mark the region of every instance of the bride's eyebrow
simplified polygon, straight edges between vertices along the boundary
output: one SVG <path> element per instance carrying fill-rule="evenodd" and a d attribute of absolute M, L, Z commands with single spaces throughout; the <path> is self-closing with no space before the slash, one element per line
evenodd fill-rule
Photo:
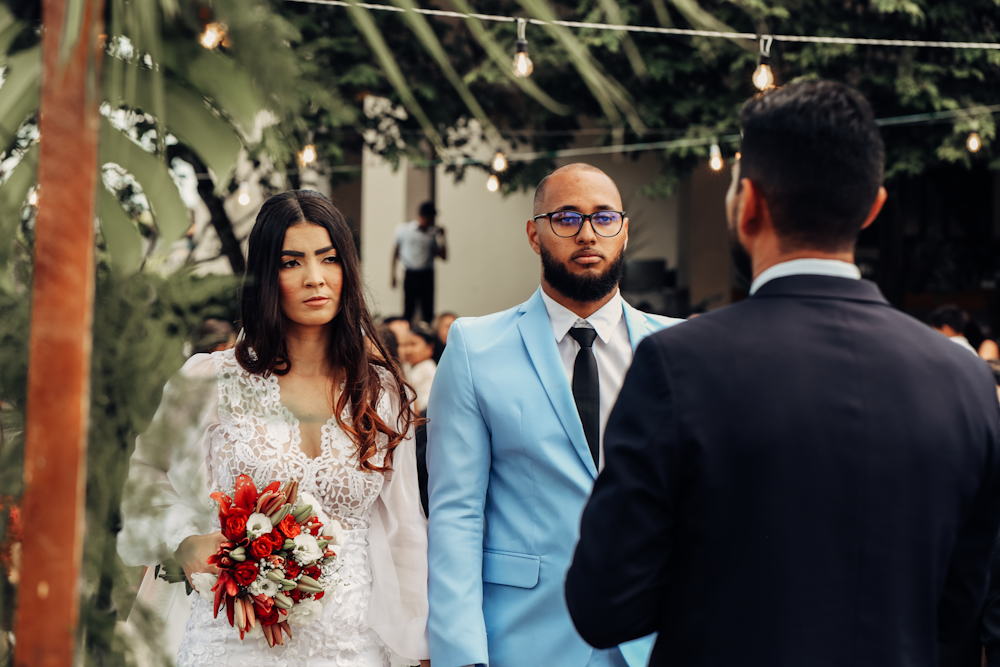
<path fill-rule="evenodd" d="M 301 251 L 293 250 L 282 250 L 280 254 L 283 256 L 301 257 L 305 257 L 305 253 Z M 331 245 L 314 251 L 314 255 L 320 255 L 335 249 L 335 245 Z"/>
<path fill-rule="evenodd" d="M 315 251 L 315 255 L 320 255 L 335 249 L 334 245 L 331 245 L 326 247 L 319 249 Z"/>

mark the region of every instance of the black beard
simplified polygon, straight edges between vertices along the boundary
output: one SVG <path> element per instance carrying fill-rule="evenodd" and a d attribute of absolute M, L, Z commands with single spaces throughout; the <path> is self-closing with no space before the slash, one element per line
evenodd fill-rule
<path fill-rule="evenodd" d="M 730 228 L 729 233 L 729 246 L 731 257 L 738 275 L 744 279 L 749 284 L 752 278 L 752 259 L 740 242 L 736 228 Z"/>
<path fill-rule="evenodd" d="M 599 301 L 617 289 L 624 272 L 624 248 L 604 273 L 595 276 L 574 274 L 570 271 L 542 246 L 540 245 L 543 273 L 543 278 L 548 284 L 565 297 L 571 300 L 583 303 Z"/>

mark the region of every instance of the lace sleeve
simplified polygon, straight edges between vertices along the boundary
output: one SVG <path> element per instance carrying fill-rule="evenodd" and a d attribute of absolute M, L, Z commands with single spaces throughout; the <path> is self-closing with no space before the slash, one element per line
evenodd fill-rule
<path fill-rule="evenodd" d="M 427 522 L 421 506 L 416 469 L 415 445 L 412 426 L 407 436 L 394 450 L 393 471 L 387 476 L 373 511 L 369 541 L 372 559 L 373 587 L 368 623 L 392 652 L 394 660 L 406 664 L 430 658 L 427 631 L 428 602 L 427 593 Z M 387 385 L 384 398 L 379 407 L 380 416 L 390 424 L 394 423 L 399 409 L 399 394 Z M 384 374 L 383 384 L 390 382 Z"/>
<path fill-rule="evenodd" d="M 191 535 L 210 533 L 211 515 L 207 461 L 212 433 L 219 423 L 215 364 L 210 355 L 200 354 L 192 357 L 165 385 L 161 402 L 146 432 L 139 436 L 131 460 L 122 505 L 123 527 L 117 538 L 118 553 L 126 565 L 153 565 L 171 557 L 182 540 Z"/>

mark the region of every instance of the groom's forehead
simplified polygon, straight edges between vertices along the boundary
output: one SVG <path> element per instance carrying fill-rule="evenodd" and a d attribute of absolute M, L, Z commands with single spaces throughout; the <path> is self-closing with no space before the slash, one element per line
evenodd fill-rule
<path fill-rule="evenodd" d="M 576 201 L 585 201 L 589 204 L 597 203 L 599 207 L 621 209 L 621 197 L 616 184 L 608 175 L 598 168 L 581 163 L 562 167 L 553 172 L 540 182 L 536 192 L 533 205 L 534 215 L 538 215 L 556 210 L 564 206 L 571 206 Z"/>

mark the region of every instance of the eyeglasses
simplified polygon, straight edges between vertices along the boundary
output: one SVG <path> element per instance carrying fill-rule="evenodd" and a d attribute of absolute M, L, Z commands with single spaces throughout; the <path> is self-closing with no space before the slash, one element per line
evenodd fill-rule
<path fill-rule="evenodd" d="M 614 237 L 622 230 L 625 215 L 625 211 L 599 211 L 592 214 L 583 214 L 576 211 L 558 211 L 534 216 L 533 220 L 537 221 L 539 218 L 548 217 L 552 231 L 559 237 L 567 238 L 576 236 L 582 230 L 584 221 L 589 220 L 594 231 L 598 235 L 604 237 Z"/>

